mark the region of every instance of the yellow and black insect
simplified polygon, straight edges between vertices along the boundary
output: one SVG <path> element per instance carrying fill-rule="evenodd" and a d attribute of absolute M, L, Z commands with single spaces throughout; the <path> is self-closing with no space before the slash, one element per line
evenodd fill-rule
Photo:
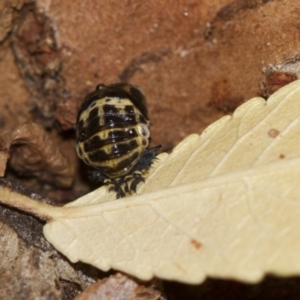
<path fill-rule="evenodd" d="M 96 169 L 90 173 L 91 179 L 109 186 L 109 190 L 114 190 L 117 194 L 117 198 L 124 197 L 136 191 L 136 187 L 140 182 L 145 180 L 145 175 L 147 172 L 160 149 L 160 146 L 153 148 L 148 148 L 150 140 L 149 122 L 145 96 L 140 88 L 129 84 L 121 83 L 117 83 L 106 86 L 103 84 L 98 84 L 95 91 L 86 96 L 78 113 L 76 129 L 77 148 L 77 152 L 80 158 L 88 165 Z"/>

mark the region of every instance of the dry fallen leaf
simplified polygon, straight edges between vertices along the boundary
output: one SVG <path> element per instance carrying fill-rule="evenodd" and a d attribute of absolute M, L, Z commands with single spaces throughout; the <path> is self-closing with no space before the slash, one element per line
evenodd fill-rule
<path fill-rule="evenodd" d="M 237 109 L 233 115 L 224 117 L 207 128 L 201 136 L 191 135 L 178 145 L 170 155 L 162 154 L 152 169 L 146 183 L 139 187 L 138 194 L 121 200 L 115 200 L 115 195 L 101 188 L 61 208 L 56 208 L 28 200 L 25 205 L 24 200 L 12 197 L 2 192 L 1 201 L 13 206 L 25 209 L 50 221 L 44 228 L 45 237 L 61 252 L 73 262 L 82 261 L 93 265 L 105 271 L 114 268 L 145 280 L 156 277 L 190 283 L 200 283 L 208 276 L 223 278 L 232 278 L 249 282 L 257 282 L 267 273 L 282 275 L 300 274 L 300 218 L 300 193 L 297 188 L 300 177 L 300 147 L 298 141 L 300 134 L 300 81 L 295 81 L 272 95 L 267 102 L 261 98 L 254 98 Z"/>

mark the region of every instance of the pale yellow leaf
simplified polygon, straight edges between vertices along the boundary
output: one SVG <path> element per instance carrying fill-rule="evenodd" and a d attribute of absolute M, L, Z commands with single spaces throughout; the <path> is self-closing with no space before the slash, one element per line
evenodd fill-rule
<path fill-rule="evenodd" d="M 140 186 L 137 195 L 116 201 L 115 195 L 102 188 L 68 205 L 52 216 L 53 220 L 45 226 L 44 233 L 47 239 L 73 262 L 82 261 L 93 265 L 105 271 L 113 268 L 146 280 L 156 276 L 160 278 L 198 284 L 208 276 L 236 279 L 251 282 L 259 281 L 267 272 L 282 275 L 300 274 L 300 192 L 298 188 L 300 178 L 300 81 L 295 81 L 277 92 L 266 101 L 261 98 L 254 98 L 237 109 L 233 115 L 224 117 L 207 128 L 201 136 L 195 134 L 188 137 L 174 149 L 171 155 L 162 154 L 151 171 L 146 183 Z"/>

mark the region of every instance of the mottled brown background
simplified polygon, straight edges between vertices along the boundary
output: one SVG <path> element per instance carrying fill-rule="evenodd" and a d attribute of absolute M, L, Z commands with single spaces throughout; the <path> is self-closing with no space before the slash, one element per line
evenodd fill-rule
<path fill-rule="evenodd" d="M 29 1 L 15 0 L 5 1 L 0 2 L 1 19 L 0 36 L 0 63 L 1 125 L 4 127 L 15 121 L 33 120 L 56 130 L 66 130 L 74 125 L 77 109 L 82 99 L 99 81 L 107 84 L 123 80 L 142 86 L 146 93 L 150 112 L 153 144 L 160 143 L 170 149 L 191 132 L 200 132 L 214 120 L 227 113 L 249 98 L 262 94 L 261 86 L 264 68 L 297 58 L 300 41 L 300 7 L 298 1 L 287 0 L 283 1 L 251 0 L 230 1 L 226 0 L 178 1 L 73 1 L 47 0 Z"/>

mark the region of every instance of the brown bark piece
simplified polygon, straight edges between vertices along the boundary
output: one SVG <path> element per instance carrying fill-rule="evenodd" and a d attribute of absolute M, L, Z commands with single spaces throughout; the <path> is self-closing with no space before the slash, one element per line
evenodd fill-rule
<path fill-rule="evenodd" d="M 95 282 L 95 278 L 103 277 L 102 273 L 98 270 L 85 264 L 72 264 L 65 258 L 61 256 L 43 236 L 43 228 L 44 222 L 29 214 L 1 205 L 0 206 L 0 299 L 57 299 L 72 300 L 83 290 L 91 284 Z M 27 188 L 1 180 L 1 189 L 0 198 L 7 197 L 3 193 L 3 188 L 9 190 L 14 199 L 30 194 L 30 198 L 34 198 L 34 201 L 39 201 L 48 202 L 48 199 L 42 199 L 42 197 Z"/>
<path fill-rule="evenodd" d="M 81 294 L 75 300 L 104 300 L 108 299 L 113 300 L 154 300 L 163 299 L 160 291 L 154 288 L 156 287 L 148 283 L 147 284 L 143 284 L 140 282 L 120 273 L 116 273 L 118 274 L 113 275 L 108 278 L 99 281 L 88 288 Z"/>
<path fill-rule="evenodd" d="M 0 222 L 0 242 L 1 246 L 0 257 L 0 279 L 1 283 L 0 290 L 0 299 L 63 299 L 64 290 L 60 284 L 61 279 L 70 281 L 77 286 L 77 291 L 75 295 L 79 293 L 81 289 L 80 285 L 80 281 L 77 277 L 76 272 L 65 262 L 60 259 L 51 259 L 51 255 L 56 252 L 45 252 L 40 249 L 31 246 L 27 247 L 12 229 Z"/>
<path fill-rule="evenodd" d="M 282 87 L 287 84 L 291 82 L 300 78 L 300 53 L 293 59 L 287 60 L 285 63 L 277 65 L 272 65 L 264 69 L 264 77 L 262 83 L 262 88 L 263 96 L 268 97 Z"/>

